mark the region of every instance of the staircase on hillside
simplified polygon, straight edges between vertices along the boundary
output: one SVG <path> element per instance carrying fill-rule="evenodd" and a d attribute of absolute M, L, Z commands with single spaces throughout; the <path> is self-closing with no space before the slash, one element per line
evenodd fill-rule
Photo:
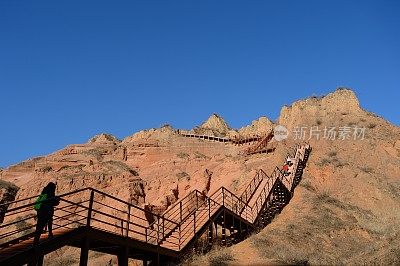
<path fill-rule="evenodd" d="M 272 130 L 271 132 L 266 135 L 253 145 L 247 149 L 245 150 L 245 154 L 248 155 L 259 153 L 267 153 L 271 151 L 272 151 L 273 147 L 269 148 L 268 146 L 269 142 L 273 139 L 274 135 Z"/>
<path fill-rule="evenodd" d="M 92 188 L 86 188 L 60 195 L 60 205 L 56 208 L 54 216 L 54 238 L 48 240 L 43 235 L 37 247 L 32 247 L 36 215 L 32 207 L 37 196 L 6 203 L 5 221 L 0 226 L 0 265 L 21 265 L 31 262 L 41 265 L 44 255 L 65 246 L 77 247 L 81 249 L 80 265 L 87 265 L 89 249 L 105 253 L 117 255 L 120 265 L 126 265 L 129 257 L 157 264 L 177 261 L 205 232 L 210 245 L 220 237 L 221 244 L 228 245 L 240 241 L 251 232 L 265 227 L 282 209 L 289 201 L 295 188 L 300 181 L 311 150 L 310 145 L 302 145 L 295 148 L 294 154 L 289 154 L 294 160 L 295 172 L 285 177 L 277 166 L 270 177 L 260 169 L 239 197 L 224 187 L 219 188 L 212 195 L 207 196 L 196 190 L 177 202 L 160 216 L 108 194 Z M 150 223 L 145 217 L 155 218 Z M 222 232 L 219 237 L 216 232 Z"/>

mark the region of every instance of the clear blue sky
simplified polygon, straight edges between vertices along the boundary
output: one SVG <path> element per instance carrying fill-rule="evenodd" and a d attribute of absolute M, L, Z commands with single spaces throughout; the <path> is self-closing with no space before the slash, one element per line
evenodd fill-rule
<path fill-rule="evenodd" d="M 0 166 L 4 167 L 31 157 L 50 153 L 72 143 L 83 143 L 96 133 L 107 132 L 123 138 L 139 130 L 169 123 L 178 128 L 191 128 L 206 119 L 213 112 L 222 115 L 232 127 L 240 127 L 263 115 L 276 119 L 282 105 L 313 94 L 322 95 L 340 86 L 351 87 L 356 91 L 364 108 L 378 114 L 399 126 L 400 74 L 400 1 L 221 1 L 217 0 L 207 1 L 32 1 L 0 0 L 0 90 L 1 94 L 0 115 Z"/>

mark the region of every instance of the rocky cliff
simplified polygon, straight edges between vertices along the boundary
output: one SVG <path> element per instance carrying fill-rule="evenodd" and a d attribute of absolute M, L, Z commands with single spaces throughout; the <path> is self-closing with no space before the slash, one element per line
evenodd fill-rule
<path fill-rule="evenodd" d="M 287 140 L 276 142 L 276 151 L 271 154 L 259 154 L 244 156 L 242 152 L 247 147 L 182 137 L 169 125 L 156 129 L 144 130 L 127 137 L 121 141 L 109 134 L 100 134 L 90 139 L 87 143 L 70 145 L 47 156 L 31 159 L 9 167 L 1 172 L 1 180 L 16 184 L 11 189 L 1 190 L 4 199 L 10 200 L 14 197 L 18 199 L 38 194 L 49 181 L 56 182 L 58 194 L 86 186 L 94 187 L 137 205 L 151 205 L 160 212 L 195 188 L 210 194 L 222 185 L 240 193 L 255 174 L 255 170 L 261 168 L 270 173 L 275 166 L 280 164 L 289 147 L 298 141 L 309 141 L 314 148 L 305 174 L 290 203 L 276 219 L 260 233 L 241 243 L 225 250 L 225 254 L 230 252 L 234 264 L 293 264 L 300 263 L 323 264 L 383 264 L 399 262 L 400 194 L 400 129 L 382 118 L 362 109 L 354 92 L 348 89 L 339 89 L 323 97 L 313 97 L 298 101 L 282 108 L 280 116 L 275 124 L 264 116 L 238 130 L 230 128 L 221 116 L 214 114 L 199 126 L 193 129 L 193 133 L 227 137 L 258 135 L 267 133 L 278 124 L 288 127 L 289 133 Z M 209 263 L 219 252 L 212 252 L 208 255 L 196 259 L 193 264 Z M 68 250 L 64 253 L 73 258 L 77 254 Z M 363 132 L 354 133 L 355 128 L 364 128 Z M 299 128 L 303 128 L 303 135 L 298 135 Z M 98 261 L 98 265 L 110 259 Z"/>

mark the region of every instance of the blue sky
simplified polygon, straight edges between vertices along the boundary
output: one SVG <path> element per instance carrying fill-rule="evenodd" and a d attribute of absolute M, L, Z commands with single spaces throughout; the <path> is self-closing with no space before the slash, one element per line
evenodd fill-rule
<path fill-rule="evenodd" d="M 350 87 L 355 90 L 364 108 L 378 114 L 399 126 L 400 42 L 400 1 L 394 1 L 166 1 L 25 1 L 1 0 L 0 5 L 0 90 L 1 94 L 0 115 L 0 166 L 5 167 L 31 157 L 50 153 L 72 143 L 83 143 L 96 133 L 107 132 L 123 138 L 139 130 L 169 123 L 178 128 L 190 128 L 201 123 L 212 113 L 219 113 L 233 127 L 240 127 L 263 115 L 276 119 L 282 106 L 314 94 L 319 95 L 325 94 L 340 86 Z"/>

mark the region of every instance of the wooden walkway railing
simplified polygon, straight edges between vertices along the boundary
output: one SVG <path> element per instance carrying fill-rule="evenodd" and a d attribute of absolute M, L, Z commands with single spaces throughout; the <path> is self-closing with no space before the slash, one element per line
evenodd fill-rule
<path fill-rule="evenodd" d="M 301 179 L 302 172 L 311 150 L 310 145 L 298 145 L 288 156 L 293 159 L 294 166 L 292 174 L 285 176 L 277 166 L 269 177 L 264 171 L 259 170 L 239 197 L 223 186 L 208 197 L 197 190 L 193 191 L 177 202 L 161 215 L 154 214 L 144 209 L 93 188 L 86 188 L 59 195 L 60 203 L 55 210 L 54 217 L 54 226 L 55 235 L 62 235 L 85 228 L 93 231 L 107 233 L 117 238 L 130 239 L 135 247 L 137 241 L 143 248 L 143 254 L 163 255 L 167 258 L 179 257 L 180 252 L 184 252 L 190 244 L 195 242 L 207 230 L 209 242 L 216 238 L 216 232 L 213 227 L 222 226 L 222 243 L 226 245 L 228 237 L 233 241 L 239 241 L 251 231 L 259 229 L 266 225 L 283 207 L 290 199 L 295 187 Z M 15 259 L 25 252 L 31 252 L 34 233 L 36 212 L 32 209 L 37 196 L 28 198 L 6 203 L 7 209 L 4 214 L 5 218 L 0 227 L 0 265 L 7 265 L 11 258 Z M 145 217 L 153 216 L 154 220 L 150 225 Z M 82 248 L 82 244 L 70 243 L 66 240 L 65 245 L 76 245 Z M 26 263 L 26 260 L 14 260 L 14 263 Z M 229 236 L 225 231 L 229 229 Z M 45 245 L 46 241 L 39 244 Z"/>
<path fill-rule="evenodd" d="M 197 134 L 193 132 L 186 130 L 176 130 L 176 133 L 184 137 L 200 139 L 204 140 L 220 142 L 225 143 L 231 143 L 235 145 L 242 145 L 250 143 L 258 142 L 264 138 L 266 136 L 255 135 L 244 137 L 232 137 L 234 138 L 226 137 L 221 137 L 202 134 Z"/>

